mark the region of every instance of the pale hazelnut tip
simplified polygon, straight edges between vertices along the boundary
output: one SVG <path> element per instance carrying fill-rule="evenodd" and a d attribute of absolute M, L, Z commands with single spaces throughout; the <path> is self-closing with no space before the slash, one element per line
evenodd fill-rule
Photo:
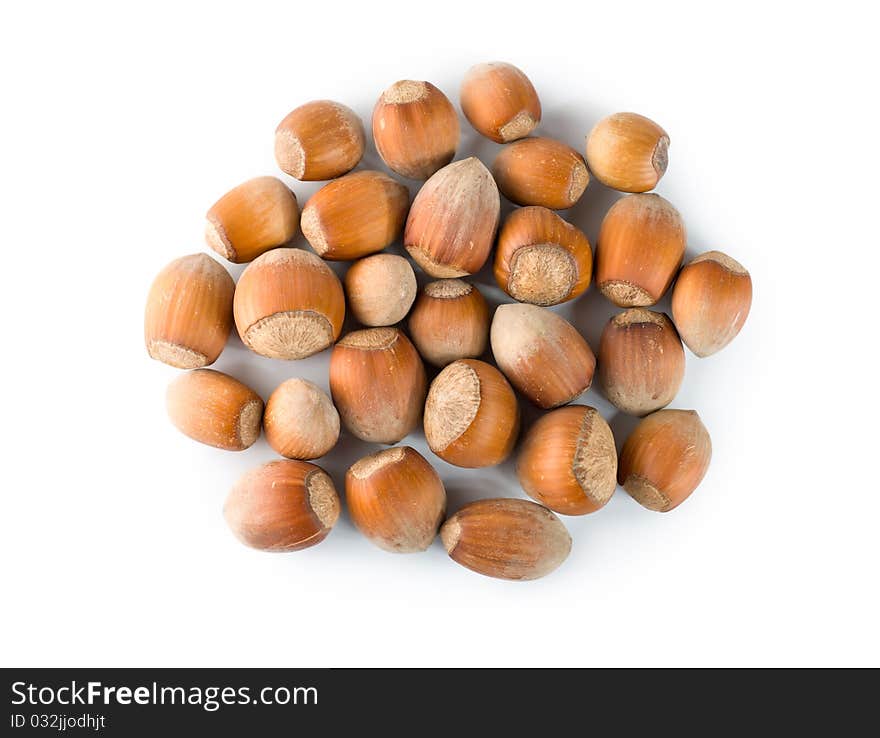
<path fill-rule="evenodd" d="M 210 363 L 206 355 L 181 345 L 162 340 L 151 340 L 147 347 L 149 354 L 152 358 L 179 369 L 194 369 L 206 366 Z"/>
<path fill-rule="evenodd" d="M 328 245 L 326 235 L 323 228 L 317 208 L 313 207 L 306 207 L 301 214 L 301 218 L 300 227 L 304 236 L 312 248 L 319 256 L 323 256 L 328 250 Z"/>
<path fill-rule="evenodd" d="M 642 307 L 652 305 L 656 303 L 649 293 L 642 288 L 629 282 L 621 280 L 610 280 L 598 285 L 599 290 L 612 302 L 618 306 L 623 307 Z"/>
<path fill-rule="evenodd" d="M 318 469 L 310 473 L 305 480 L 305 484 L 309 498 L 309 505 L 325 529 L 331 529 L 337 521 L 340 511 L 339 499 L 331 478 L 324 472 Z"/>
<path fill-rule="evenodd" d="M 530 133 L 537 126 L 538 122 L 527 110 L 522 110 L 508 122 L 499 128 L 499 138 L 504 142 L 508 142 L 522 138 Z"/>
<path fill-rule="evenodd" d="M 275 142 L 275 157 L 280 168 L 286 173 L 297 179 L 301 179 L 305 173 L 305 153 L 299 138 L 295 136 L 288 130 L 283 129 L 276 131 Z"/>
<path fill-rule="evenodd" d="M 260 436 L 263 411 L 263 402 L 255 399 L 248 402 L 240 412 L 237 424 L 237 432 L 241 445 L 242 449 L 249 448 Z"/>
<path fill-rule="evenodd" d="M 644 507 L 650 510 L 658 512 L 666 512 L 672 509 L 671 503 L 668 497 L 659 489 L 642 476 L 632 474 L 624 480 L 622 485 L 629 495 Z"/>
<path fill-rule="evenodd" d="M 305 358 L 328 348 L 333 342 L 333 334 L 332 327 L 326 318 L 313 311 L 305 310 L 295 310 L 275 313 L 261 319 L 249 327 L 242 337 L 244 343 L 257 353 L 270 358 L 291 360 Z"/>
<path fill-rule="evenodd" d="M 447 520 L 442 526 L 439 533 L 441 541 L 447 553 L 451 555 L 459 542 L 461 535 L 461 526 L 458 520 L 453 517 Z"/>
<path fill-rule="evenodd" d="M 205 239 L 210 248 L 231 262 L 236 262 L 236 251 L 230 242 L 222 225 L 215 217 L 209 215 L 207 219 L 205 231 Z"/>

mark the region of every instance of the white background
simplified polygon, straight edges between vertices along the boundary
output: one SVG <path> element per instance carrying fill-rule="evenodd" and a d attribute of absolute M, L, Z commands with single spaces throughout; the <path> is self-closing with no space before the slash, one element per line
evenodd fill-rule
<path fill-rule="evenodd" d="M 0 12 L 2 236 L 3 377 L 0 656 L 3 665 L 337 666 L 342 665 L 879 665 L 878 643 L 877 318 L 878 59 L 868 4 L 740 3 L 726 11 L 712 3 L 444 3 L 147 3 L 5 4 Z M 242 471 L 275 457 L 264 441 L 237 455 L 191 443 L 168 424 L 164 388 L 177 371 L 148 359 L 142 345 L 142 312 L 149 283 L 166 261 L 204 248 L 203 213 L 225 190 L 254 175 L 275 174 L 273 128 L 290 109 L 316 97 L 350 104 L 366 120 L 379 93 L 398 78 L 430 79 L 458 103 L 459 80 L 471 63 L 510 60 L 529 74 L 545 106 L 541 131 L 581 148 L 586 131 L 606 113 L 634 109 L 660 122 L 671 135 L 670 167 L 658 190 L 682 211 L 689 229 L 689 255 L 721 248 L 750 268 L 755 288 L 753 312 L 737 341 L 705 361 L 688 354 L 685 384 L 672 407 L 697 408 L 712 435 L 715 455 L 704 483 L 682 507 L 667 516 L 647 512 L 620 491 L 597 515 L 564 519 L 575 541 L 570 559 L 551 577 L 528 584 L 482 578 L 448 561 L 438 541 L 425 555 L 393 556 L 371 546 L 344 516 L 325 543 L 298 554 L 270 555 L 245 549 L 227 531 L 220 511 L 227 491 Z M 252 356 L 235 337 L 217 364 L 267 395 L 282 378 L 305 375 L 326 388 L 327 354 L 294 364 Z M 476 472 L 454 469 L 428 454 L 421 434 L 406 441 L 427 454 L 448 484 L 451 509 L 487 495 L 521 496 L 510 464 Z M 594 345 L 612 309 L 594 289 L 563 309 Z M 600 220 L 615 196 L 594 182 L 569 216 L 594 242 Z M 325 465 L 340 487 L 346 467 L 371 448 L 347 437 Z M 600 408 L 621 440 L 633 425 L 592 390 L 580 401 Z M 476 152 L 489 162 L 497 149 L 463 124 L 462 156 Z M 302 204 L 316 188 L 286 178 Z M 478 278 L 495 301 L 499 297 L 486 270 Z M 382 166 L 371 148 L 363 164 Z"/>

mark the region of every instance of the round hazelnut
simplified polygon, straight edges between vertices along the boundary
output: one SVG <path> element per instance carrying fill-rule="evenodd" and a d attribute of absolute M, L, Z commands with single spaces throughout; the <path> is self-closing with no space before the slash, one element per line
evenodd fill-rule
<path fill-rule="evenodd" d="M 224 516 L 231 530 L 242 543 L 260 550 L 275 552 L 287 552 L 301 550 L 322 542 L 339 518 L 340 502 L 331 478 L 319 467 L 303 461 L 281 460 L 265 464 L 244 474 L 230 492 L 224 507 Z"/>
<path fill-rule="evenodd" d="M 199 253 L 176 259 L 163 268 L 152 283 L 147 299 L 144 324 L 145 344 L 150 357 L 180 369 L 193 369 L 212 364 L 223 350 L 232 327 L 232 308 L 235 283 L 224 267 L 205 254 Z"/>
<path fill-rule="evenodd" d="M 607 186 L 620 191 L 638 193 L 652 191 L 667 170 L 669 137 L 661 127 L 646 117 L 633 113 L 616 113 L 599 121 L 588 136 L 586 146 L 587 162 L 593 175 Z"/>
<path fill-rule="evenodd" d="M 407 188 L 384 173 L 375 171 L 356 171 L 330 182 L 309 199 L 303 211 L 301 224 L 304 235 L 317 254 L 326 260 L 351 260 L 380 251 L 395 241 L 401 234 L 409 207 L 409 192 Z"/>
<path fill-rule="evenodd" d="M 583 158 L 576 150 L 561 142 L 549 138 L 534 137 L 522 139 L 503 147 L 495 159 L 492 170 L 500 191 L 505 197 L 514 203 L 523 206 L 535 205 L 557 210 L 570 208 L 580 199 L 589 182 L 589 174 Z"/>
<path fill-rule="evenodd" d="M 598 289 L 612 302 L 620 307 L 645 307 L 657 303 L 669 288 L 681 264 L 686 246 L 686 229 L 680 214 L 668 201 L 656 194 L 635 194 L 621 198 L 610 208 L 601 225 L 596 252 L 596 281 Z"/>
<path fill-rule="evenodd" d="M 492 366 L 482 361 L 467 359 L 456 361 L 444 368 L 433 381 L 429 389 L 424 411 L 424 429 L 427 442 L 432 451 L 443 460 L 456 466 L 473 468 L 497 465 L 509 457 L 517 438 L 520 425 L 519 407 L 513 390 L 500 372 Z"/>
<path fill-rule="evenodd" d="M 319 257 L 305 250 L 289 248 L 279 248 L 267 252 L 249 264 L 240 277 L 234 296 L 234 317 L 239 334 L 244 344 L 258 354 L 277 359 L 301 359 L 322 351 L 332 345 L 341 332 L 345 309 L 345 302 L 341 283 L 333 272 Z"/>
<path fill-rule="evenodd" d="M 515 66 L 500 61 L 475 65 L 467 73 L 461 87 L 460 100 L 463 113 L 477 132 L 498 143 L 504 143 L 525 137 L 535 129 L 541 120 L 541 106 L 537 93 L 527 76 Z"/>
<path fill-rule="evenodd" d="M 429 283 L 421 290 L 410 315 L 408 325 L 410 334 L 422 357 L 431 364 L 442 367 L 458 359 L 479 357 L 483 354 L 488 343 L 490 316 L 488 304 L 476 286 L 457 279 L 447 279 Z"/>
<path fill-rule="evenodd" d="M 444 518 L 446 509 L 446 493 L 440 477 L 426 459 L 413 449 L 405 446 L 386 449 L 360 459 L 347 472 L 345 482 L 347 506 L 354 524 L 373 543 L 384 550 L 394 553 L 410 553 L 425 551 L 433 541 Z"/>
<path fill-rule="evenodd" d="M 350 108 L 330 100 L 319 100 L 304 104 L 291 112 L 280 122 L 275 134 L 275 158 L 281 170 L 299 180 L 310 181 L 333 179 L 353 169 L 361 161 L 365 148 L 365 133 L 361 120 Z"/>
<path fill-rule="evenodd" d="M 295 195 L 278 178 L 266 176 L 248 180 L 225 194 L 208 210 L 205 237 L 208 244 L 214 251 L 235 263 L 249 262 L 266 251 L 291 241 L 296 234 L 299 222 L 300 212 Z"/>
<path fill-rule="evenodd" d="M 504 291 L 518 301 L 544 306 L 555 305 L 575 298 L 588 289 L 591 279 L 593 258 L 590 244 L 584 233 L 547 208 L 536 206 L 515 209 L 506 220 L 499 234 L 494 265 L 495 279 Z"/>
<path fill-rule="evenodd" d="M 619 459 L 618 481 L 634 499 L 649 510 L 666 513 L 681 504 L 701 482 L 708 468 L 711 456 L 711 438 L 695 410 L 661 410 L 642 419 L 625 443 Z"/>
<path fill-rule="evenodd" d="M 447 553 L 457 563 L 482 575 L 509 580 L 532 580 L 548 575 L 561 565 L 569 555 L 572 541 L 565 527 L 559 519 L 545 507 L 529 501 L 518 499 L 485 499 L 470 503 L 451 516 L 442 526 L 440 536 Z"/>
<path fill-rule="evenodd" d="M 266 405 L 264 424 L 267 442 L 280 455 L 289 458 L 305 460 L 318 458 L 325 455 L 336 445 L 340 431 L 340 422 L 338 413 L 330 399 L 318 386 L 309 381 L 297 378 L 292 378 L 283 382 L 272 392 Z"/>
<path fill-rule="evenodd" d="M 418 287 L 415 275 L 409 261 L 403 257 L 391 254 L 376 254 L 360 260 L 352 264 L 345 276 L 344 283 L 349 308 L 357 321 L 366 326 L 377 327 L 393 325 L 403 320 L 409 311 L 415 299 Z"/>
<path fill-rule="evenodd" d="M 460 129 L 457 113 L 448 98 L 435 86 L 425 81 L 402 80 L 395 83 L 382 93 L 374 108 L 372 119 L 372 131 L 378 153 L 389 168 L 407 178 L 425 180 L 452 160 L 459 143 Z"/>
<path fill-rule="evenodd" d="M 553 411 L 539 418 L 525 435 L 517 461 L 517 475 L 523 488 L 529 496 L 556 512 L 568 515 L 581 515 L 597 511 L 609 501 L 617 486 L 617 454 L 613 435 L 609 426 L 594 408 L 582 406 L 567 406 Z"/>
<path fill-rule="evenodd" d="M 752 286 L 750 274 L 741 264 L 725 254 L 717 251 L 710 251 L 695 258 L 680 271 L 672 295 L 672 311 L 674 320 L 682 339 L 691 351 L 699 357 L 706 357 L 720 351 L 738 335 L 750 311 L 752 296 Z"/>
<path fill-rule="evenodd" d="M 617 408 L 628 414 L 642 416 L 660 409 L 672 401 L 680 388 L 685 372 L 684 350 L 675 327 L 665 314 L 638 308 L 625 311 L 611 318 L 602 332 L 598 355 L 598 378 L 604 394 Z"/>
<path fill-rule="evenodd" d="M 337 343 L 331 354 L 329 379 L 331 394 L 345 426 L 356 437 L 369 442 L 393 444 L 399 441 L 417 426 L 424 405 L 427 381 L 423 364 L 415 348 L 402 332 L 395 328 L 373 328 L 350 333 Z"/>

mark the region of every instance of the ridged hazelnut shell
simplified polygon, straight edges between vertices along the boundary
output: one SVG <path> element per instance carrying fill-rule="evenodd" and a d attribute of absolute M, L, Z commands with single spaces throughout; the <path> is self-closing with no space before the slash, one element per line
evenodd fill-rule
<path fill-rule="evenodd" d="M 291 460 L 279 460 L 262 465 L 245 473 L 234 486 L 225 503 L 224 516 L 231 530 L 241 542 L 253 548 L 271 552 L 290 552 L 308 548 L 324 540 L 338 519 L 340 508 L 340 502 L 331 478 L 320 467 L 303 461 Z"/>
<path fill-rule="evenodd" d="M 557 210 L 569 208 L 579 201 L 587 186 L 590 178 L 583 157 L 573 148 L 559 141 L 541 137 L 530 137 L 509 144 L 501 149 L 494 162 L 492 171 L 501 193 L 514 203 L 523 206 L 535 205 Z"/>
<path fill-rule="evenodd" d="M 345 276 L 344 283 L 349 309 L 356 320 L 364 326 L 377 327 L 394 325 L 405 318 L 416 297 L 418 286 L 414 272 L 408 260 L 398 255 L 381 253 L 373 255 L 357 261 L 352 264 Z"/>
<path fill-rule="evenodd" d="M 685 369 L 684 349 L 675 327 L 665 314 L 635 307 L 612 317 L 603 329 L 598 354 L 598 373 L 599 383 L 607 399 L 623 412 L 633 415 L 642 416 L 668 405 L 675 397 L 683 380 Z"/>
<path fill-rule="evenodd" d="M 638 424 L 625 443 L 619 459 L 618 474 L 619 482 L 636 501 L 650 510 L 664 512 L 672 510 L 684 501 L 700 483 L 705 475 L 711 458 L 711 438 L 695 410 L 661 410 L 646 417 Z"/>
<path fill-rule="evenodd" d="M 230 261 L 236 263 L 250 262 L 263 253 L 291 241 L 296 234 L 299 223 L 300 213 L 295 195 L 278 178 L 265 176 L 248 180 L 229 191 L 208 210 L 205 235 L 206 241 L 212 249 Z"/>
<path fill-rule="evenodd" d="M 243 343 L 258 354 L 277 359 L 301 359 L 319 352 L 331 346 L 341 332 L 345 311 L 345 301 L 341 283 L 334 273 L 319 257 L 305 250 L 289 248 L 278 248 L 265 253 L 250 264 L 241 275 L 235 291 L 234 304 L 235 323 Z"/>
<path fill-rule="evenodd" d="M 738 335 L 749 314 L 752 298 L 752 282 L 748 271 L 732 258 L 718 251 L 711 251 L 697 257 L 683 268 L 679 274 L 672 292 L 672 306 L 673 318 L 683 341 L 694 354 L 700 357 L 712 355 L 726 346 Z"/>
<path fill-rule="evenodd" d="M 586 146 L 586 157 L 590 170 L 597 179 L 607 186 L 620 191 L 636 193 L 646 192 L 653 189 L 665 173 L 668 162 L 669 137 L 663 129 L 649 118 L 633 113 L 617 113 L 600 120 L 588 135 Z"/>
<path fill-rule="evenodd" d="M 500 216 L 500 198 L 496 184 L 490 173 L 478 159 L 473 157 L 447 165 L 432 175 L 416 195 L 407 219 L 404 235 L 404 243 L 411 256 L 427 274 L 437 278 L 459 277 L 477 272 L 485 264 L 492 248 Z"/>
<path fill-rule="evenodd" d="M 180 369 L 194 369 L 212 364 L 222 352 L 232 327 L 232 311 L 235 283 L 224 267 L 206 254 L 199 253 L 176 259 L 163 268 L 152 283 L 147 299 L 144 323 L 145 344 L 150 357 Z"/>
<path fill-rule="evenodd" d="M 318 458 L 328 453 L 337 443 L 340 431 L 340 419 L 337 411 L 327 394 L 311 382 L 297 378 L 291 378 L 281 383 L 272 393 L 267 402 L 264 417 L 264 426 L 267 442 L 279 455 L 289 458 L 305 460 Z"/>
<path fill-rule="evenodd" d="M 332 397 L 345 427 L 354 435 L 364 441 L 391 444 L 396 443 L 416 428 L 421 417 L 425 399 L 427 382 L 424 366 L 415 348 L 402 332 L 395 328 L 374 328 L 348 333 L 334 348 L 330 358 L 329 380 Z"/>
<path fill-rule="evenodd" d="M 662 298 L 674 279 L 683 259 L 687 241 L 685 225 L 679 213 L 668 201 L 655 194 L 634 194 L 619 199 L 606 214 L 600 229 L 596 254 L 596 280 L 598 289 L 615 304 L 621 307 L 643 307 L 655 304 Z"/>
<path fill-rule="evenodd" d="M 477 286 L 455 279 L 430 282 L 420 292 L 410 314 L 408 324 L 410 335 L 422 357 L 434 366 L 443 367 L 458 359 L 477 358 L 483 354 L 488 344 L 490 320 L 489 306 Z"/>
<path fill-rule="evenodd" d="M 372 132 L 378 153 L 389 168 L 404 177 L 425 180 L 452 160 L 459 143 L 460 131 L 458 116 L 452 104 L 442 92 L 431 83 L 423 81 L 400 80 L 384 91 L 375 105 L 372 117 Z"/>
<path fill-rule="evenodd" d="M 510 382 L 532 402 L 540 408 L 548 409 L 569 403 L 589 388 L 592 382 L 596 361 L 592 351 L 586 341 L 570 323 L 546 308 L 523 304 L 505 304 L 497 308 L 491 325 L 490 338 L 493 353 L 498 366 Z"/>
<path fill-rule="evenodd" d="M 259 395 L 241 382 L 226 374 L 208 369 L 198 369 L 179 376 L 169 385 L 166 395 L 167 410 L 172 423 L 183 433 L 194 440 L 213 447 L 233 451 L 240 451 L 248 448 L 259 438 L 264 405 Z"/>
<path fill-rule="evenodd" d="M 617 455 L 614 438 L 610 427 L 594 408 L 582 406 L 566 406 L 541 416 L 525 435 L 517 461 L 517 476 L 527 494 L 550 509 L 565 515 L 581 515 L 594 512 L 604 506 L 612 496 L 617 486 Z"/>
<path fill-rule="evenodd" d="M 509 456 L 516 442 L 520 425 L 519 408 L 515 394 L 505 378 L 496 368 L 482 361 L 466 359 L 456 361 L 444 368 L 432 382 L 425 405 L 424 424 L 425 436 L 431 450 L 444 461 L 460 467 L 475 468 L 497 465 Z"/>
<path fill-rule="evenodd" d="M 446 492 L 440 477 L 428 461 L 415 450 L 406 446 L 387 449 L 362 458 L 349 468 L 345 478 L 346 500 L 349 513 L 355 525 L 370 541 L 382 549 L 394 553 L 414 553 L 426 550 L 435 538 L 446 513 Z"/>
<path fill-rule="evenodd" d="M 500 287 L 517 301 L 543 306 L 555 305 L 575 298 L 588 289 L 591 280 L 593 256 L 589 241 L 584 233 L 545 207 L 531 206 L 514 210 L 505 221 L 499 234 L 494 263 L 494 276 Z"/>
<path fill-rule="evenodd" d="M 475 65 L 468 71 L 461 86 L 460 99 L 462 110 L 474 129 L 497 143 L 504 143 L 525 137 L 535 129 L 541 120 L 542 111 L 539 98 L 529 78 L 518 68 L 508 63 L 494 62 Z"/>
<path fill-rule="evenodd" d="M 352 170 L 360 161 L 365 149 L 365 132 L 361 120 L 350 108 L 330 100 L 319 100 L 307 103 L 290 112 L 277 127 L 275 135 L 275 158 L 281 170 L 297 179 L 304 181 L 330 180 Z"/>
<path fill-rule="evenodd" d="M 304 235 L 317 254 L 326 260 L 353 260 L 382 250 L 395 241 L 402 232 L 409 206 L 409 192 L 406 187 L 383 173 L 375 171 L 358 171 L 346 175 L 327 184 L 311 197 L 303 210 L 301 225 Z"/>
<path fill-rule="evenodd" d="M 448 519 L 441 528 L 440 537 L 449 556 L 457 563 L 480 574 L 495 578 L 511 580 L 532 580 L 548 575 L 562 564 L 571 552 L 571 538 L 562 522 L 548 509 L 533 502 L 519 499 L 486 499 L 476 501 L 463 507 Z"/>

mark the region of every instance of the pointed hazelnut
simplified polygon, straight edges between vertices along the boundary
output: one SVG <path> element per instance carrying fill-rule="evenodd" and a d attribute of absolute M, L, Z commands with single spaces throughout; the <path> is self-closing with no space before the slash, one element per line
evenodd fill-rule
<path fill-rule="evenodd" d="M 365 147 L 365 133 L 361 120 L 350 108 L 330 100 L 319 100 L 304 104 L 291 112 L 280 122 L 275 134 L 275 157 L 282 171 L 302 181 L 329 180 L 344 174 L 354 168 L 361 160 Z"/>
<path fill-rule="evenodd" d="M 303 461 L 291 460 L 280 460 L 265 464 L 244 474 L 234 486 L 225 503 L 224 516 L 231 530 L 242 543 L 256 549 L 272 552 L 285 552 L 298 551 L 320 543 L 329 533 L 339 517 L 340 502 L 331 478 L 318 466 Z"/>
<path fill-rule="evenodd" d="M 460 98 L 462 110 L 474 129 L 497 143 L 504 143 L 525 137 L 540 123 L 542 111 L 538 96 L 530 80 L 520 69 L 508 63 L 493 62 L 475 65 L 467 73 L 461 87 Z"/>
<path fill-rule="evenodd" d="M 571 552 L 571 537 L 559 518 L 543 506 L 522 499 L 483 499 L 466 505 L 449 518 L 442 526 L 440 536 L 448 555 L 457 563 L 480 574 L 491 577 L 510 580 L 532 580 L 548 575 L 562 564 Z"/>
<path fill-rule="evenodd" d="M 695 258 L 680 271 L 673 290 L 672 299 L 673 319 L 685 344 L 697 357 L 705 357 L 720 351 L 738 335 L 750 311 L 752 296 L 752 282 L 748 272 L 741 264 L 725 254 L 717 251 L 710 251 Z"/>
<path fill-rule="evenodd" d="M 617 486 L 617 455 L 614 438 L 610 427 L 594 408 L 582 406 L 567 406 L 553 411 L 539 418 L 526 434 L 517 461 L 517 475 L 523 488 L 529 496 L 558 513 L 569 515 L 581 515 L 594 512 L 603 507 L 612 496 Z"/>
<path fill-rule="evenodd" d="M 488 304 L 476 286 L 457 279 L 447 279 L 429 283 L 421 291 L 410 314 L 408 325 L 411 337 L 422 357 L 430 363 L 441 368 L 458 359 L 477 358 L 483 354 L 488 344 L 490 317 Z"/>
<path fill-rule="evenodd" d="M 589 182 L 589 174 L 583 158 L 575 149 L 559 141 L 541 137 L 523 138 L 503 147 L 495 159 L 492 170 L 500 191 L 507 199 L 521 206 L 535 205 L 557 210 L 570 208 L 580 199 Z"/>
<path fill-rule="evenodd" d="M 177 368 L 192 369 L 212 364 L 222 352 L 232 327 L 232 308 L 235 283 L 224 267 L 205 254 L 199 253 L 177 259 L 168 264 L 157 276 L 152 284 L 148 295 L 145 313 L 145 345 L 151 357 Z"/>
<path fill-rule="evenodd" d="M 683 380 L 685 368 L 684 350 L 675 327 L 665 314 L 635 307 L 612 317 L 603 330 L 598 353 L 598 378 L 604 394 L 619 410 L 632 415 L 642 416 L 668 405 L 675 397 Z"/>
<path fill-rule="evenodd" d="M 423 410 L 427 382 L 423 364 L 415 348 L 402 332 L 395 328 L 373 328 L 349 333 L 336 344 L 331 355 L 329 380 L 332 397 L 346 428 L 359 439 L 370 442 L 392 444 L 398 442 L 417 426 Z"/>
<path fill-rule="evenodd" d="M 303 210 L 301 224 L 304 235 L 317 254 L 326 260 L 353 260 L 382 250 L 395 241 L 402 232 L 409 205 L 409 190 L 382 172 L 374 171 L 358 171 L 346 175 L 327 184 L 311 197 Z"/>
<path fill-rule="evenodd" d="M 517 439 L 519 428 L 519 408 L 514 392 L 502 374 L 494 367 L 482 361 L 466 359 L 453 362 L 441 371 L 431 384 L 425 405 L 424 422 L 425 437 L 431 450 L 444 461 L 460 467 L 475 468 L 497 465 L 509 456 Z"/>
<path fill-rule="evenodd" d="M 601 225 L 596 254 L 596 280 L 598 289 L 612 302 L 620 307 L 641 307 L 653 305 L 661 299 L 671 284 L 681 264 L 686 246 L 686 229 L 680 214 L 668 201 L 656 194 L 636 194 L 622 197 L 610 208 Z"/>
<path fill-rule="evenodd" d="M 425 180 L 452 160 L 459 143 L 460 129 L 457 113 L 448 98 L 436 86 L 424 81 L 402 80 L 395 83 L 382 93 L 374 108 L 372 119 L 372 131 L 378 153 L 389 168 L 407 178 Z"/>
<path fill-rule="evenodd" d="M 531 206 L 514 210 L 506 220 L 499 233 L 494 265 L 495 278 L 501 288 L 515 300 L 542 306 L 555 305 L 575 298 L 587 290 L 590 284 L 593 258 L 590 244 L 584 233 L 545 207 Z"/>
<path fill-rule="evenodd" d="M 278 248 L 265 253 L 249 264 L 242 274 L 235 291 L 234 304 L 235 323 L 243 343 L 258 354 L 277 359 L 301 359 L 321 351 L 331 346 L 341 332 L 345 308 L 344 296 L 340 280 L 319 257 L 305 250 L 290 248 Z"/>
<path fill-rule="evenodd" d="M 500 199 L 496 184 L 490 173 L 478 159 L 472 157 L 448 165 L 436 172 L 422 187 L 416 196 L 409 213 L 404 234 L 404 244 L 412 257 L 426 273 L 436 278 L 458 277 L 477 272 L 485 263 L 492 248 L 500 216 Z"/>
<path fill-rule="evenodd" d="M 633 113 L 617 113 L 600 120 L 588 135 L 586 146 L 586 158 L 591 171 L 596 178 L 607 186 L 620 191 L 639 193 L 653 190 L 666 171 L 668 160 L 669 137 L 661 127 L 646 117 Z"/>
<path fill-rule="evenodd" d="M 266 176 L 249 180 L 234 188 L 218 200 L 207 213 L 206 241 L 212 249 L 232 262 L 241 263 L 249 262 L 266 251 L 289 242 L 295 235 L 298 227 L 300 214 L 296 197 L 278 178 Z"/>
<path fill-rule="evenodd" d="M 445 516 L 446 508 L 446 492 L 440 477 L 428 461 L 410 446 L 389 448 L 362 458 L 349 468 L 345 478 L 346 501 L 352 521 L 367 538 L 381 549 L 394 553 L 412 553 L 424 551 L 431 545 Z"/>
<path fill-rule="evenodd" d="M 619 460 L 618 481 L 634 499 L 649 510 L 666 513 L 681 504 L 701 482 L 708 468 L 711 456 L 711 439 L 698 414 L 692 410 L 661 410 L 642 419 L 625 442 Z"/>
<path fill-rule="evenodd" d="M 570 403 L 591 386 L 596 362 L 593 353 L 585 340 L 572 325 L 555 313 L 545 308 L 523 304 L 504 304 L 497 308 L 491 325 L 490 340 L 495 359 L 500 369 L 513 385 L 538 407 L 547 409 Z"/>

